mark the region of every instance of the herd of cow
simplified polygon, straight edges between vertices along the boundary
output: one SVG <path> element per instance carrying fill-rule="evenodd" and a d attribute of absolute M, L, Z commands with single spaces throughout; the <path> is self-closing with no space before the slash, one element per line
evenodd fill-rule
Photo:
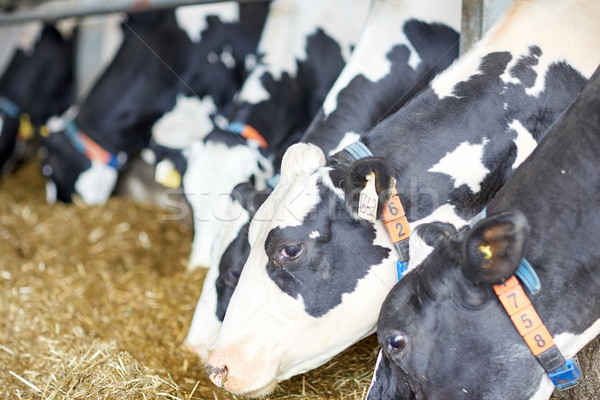
<path fill-rule="evenodd" d="M 155 167 L 157 181 L 169 187 L 182 187 L 194 213 L 194 239 L 188 267 L 210 267 L 185 344 L 201 358 L 213 383 L 237 395 L 260 396 L 270 393 L 280 381 L 317 367 L 376 330 L 381 348 L 367 399 L 548 399 L 554 389 L 572 386 L 581 372 L 572 357 L 600 332 L 600 255 L 596 242 L 600 229 L 595 211 L 600 212 L 600 45 L 600 4 L 595 0 L 515 1 L 492 29 L 464 55 L 458 55 L 461 14 L 461 0 L 350 0 L 276 0 L 246 3 L 227 2 L 132 14 L 122 21 L 122 44 L 90 91 L 76 100 L 73 94 L 74 27 L 32 23 L 22 27 L 0 65 L 0 166 L 5 174 L 17 163 L 27 138 L 34 136 L 43 149 L 42 172 L 47 179 L 47 201 L 71 201 L 74 194 L 91 204 L 105 203 L 131 160 L 142 152 Z"/>

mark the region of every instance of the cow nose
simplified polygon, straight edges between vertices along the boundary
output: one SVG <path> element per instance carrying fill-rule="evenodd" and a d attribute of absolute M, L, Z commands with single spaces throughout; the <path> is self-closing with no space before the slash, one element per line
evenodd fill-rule
<path fill-rule="evenodd" d="M 220 388 L 222 388 L 226 380 L 228 372 L 227 366 L 226 365 L 214 367 L 210 365 L 206 365 L 206 370 L 209 376 L 209 378 L 214 384 Z"/>

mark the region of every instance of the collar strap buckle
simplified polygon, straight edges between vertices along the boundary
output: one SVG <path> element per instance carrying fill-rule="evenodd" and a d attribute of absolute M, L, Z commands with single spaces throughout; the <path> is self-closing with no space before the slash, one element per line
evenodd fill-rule
<path fill-rule="evenodd" d="M 126 154 L 122 152 L 116 155 L 107 151 L 89 137 L 84 133 L 80 131 L 74 121 L 70 121 L 65 128 L 65 134 L 77 151 L 84 155 L 91 161 L 99 161 L 115 169 L 119 170 L 127 160 Z"/>
<path fill-rule="evenodd" d="M 540 363 L 556 387 L 561 390 L 575 386 L 581 375 L 578 365 L 572 358 L 566 360 L 555 345 L 553 338 L 537 313 L 516 277 L 512 275 L 504 284 L 492 286 L 504 308 L 510 317 L 519 334 L 524 340 L 530 350 Z"/>
<path fill-rule="evenodd" d="M 258 143 L 261 148 L 267 148 L 268 144 L 264 137 L 255 129 L 251 126 L 240 122 L 230 122 L 227 126 L 225 130 L 243 137 L 248 140 L 250 140 Z"/>
<path fill-rule="evenodd" d="M 399 255 L 396 265 L 397 277 L 399 281 L 404 275 L 408 268 L 409 258 L 409 245 L 410 229 L 404 209 L 394 184 L 391 197 L 384 206 L 382 218 L 390 239 Z M 361 141 L 356 141 L 343 149 L 357 160 L 364 158 L 373 156 L 372 152 Z"/>

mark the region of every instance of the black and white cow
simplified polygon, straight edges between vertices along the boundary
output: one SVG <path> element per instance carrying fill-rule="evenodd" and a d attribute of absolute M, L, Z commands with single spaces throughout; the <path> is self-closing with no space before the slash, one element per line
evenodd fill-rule
<path fill-rule="evenodd" d="M 361 136 L 361 141 L 376 157 L 356 162 L 349 152 L 342 151 L 328 158 L 315 145 L 299 144 L 290 147 L 283 157 L 280 182 L 252 220 L 249 231 L 251 250 L 228 308 L 218 337 L 209 350 L 207 367 L 211 379 L 215 384 L 235 393 L 263 394 L 273 389 L 277 382 L 319 365 L 360 339 L 374 332 L 379 308 L 397 278 L 395 264 L 398 257 L 382 222 L 371 223 L 357 218 L 353 194 L 365 185 L 365 175 L 372 170 L 379 175 L 385 165 L 397 181 L 396 186 L 412 229 L 423 222 L 440 221 L 461 227 L 481 210 L 513 171 L 530 153 L 549 127 L 574 99 L 600 62 L 600 49 L 592 40 L 600 34 L 600 5 L 594 1 L 573 3 L 565 0 L 549 3 L 541 1 L 516 1 L 495 27 L 467 54 L 435 78 L 427 88 L 398 111 Z M 416 235 L 411 235 L 409 270 L 418 265 L 431 249 Z M 377 181 L 381 203 L 386 202 L 390 184 L 382 175 Z"/>
<path fill-rule="evenodd" d="M 329 92 L 321 108 L 300 141 L 317 144 L 325 153 L 335 153 L 358 138 L 358 132 L 365 131 L 387 114 L 396 110 L 416 93 L 427 85 L 433 76 L 446 68 L 458 55 L 458 35 L 461 1 L 436 0 L 427 2 L 409 3 L 404 0 L 376 0 L 372 6 L 368 19 L 350 59 Z M 249 220 L 269 194 L 272 189 L 260 191 L 251 183 L 247 182 L 235 187 L 232 196 L 237 207 L 245 209 L 236 220 L 226 224 L 236 236 L 221 234 L 221 243 L 217 243 L 215 249 L 221 256 L 210 266 L 186 341 L 189 346 L 205 361 L 207 348 L 216 338 L 228 304 L 250 250 L 247 234 Z"/>
<path fill-rule="evenodd" d="M 64 112 L 73 100 L 73 35 L 72 26 L 64 26 L 60 29 L 50 25 L 44 25 L 38 21 L 21 25 L 16 33 L 17 39 L 10 58 L 0 80 L 0 169 L 3 173 L 10 172 L 23 153 L 24 149 L 24 140 L 31 137 L 39 127 L 43 125 L 50 116 Z"/>
<path fill-rule="evenodd" d="M 353 0 L 346 5 L 345 12 L 341 13 L 337 0 L 274 0 L 271 5 L 258 51 L 260 59 L 236 98 L 234 111 L 228 117 L 229 122 L 260 135 L 257 140 L 249 140 L 224 128 L 216 128 L 202 141 L 195 141 L 189 150 L 187 168 L 183 178 L 184 190 L 194 213 L 194 236 L 189 266 L 193 268 L 218 263 L 213 254 L 214 243 L 221 243 L 222 222 L 236 221 L 243 211 L 232 203 L 230 196 L 235 185 L 253 179 L 258 189 L 263 189 L 273 173 L 272 157 L 275 152 L 297 141 L 319 109 L 327 93 L 347 61 L 365 22 L 371 0 Z"/>
<path fill-rule="evenodd" d="M 600 250 L 595 242 L 600 230 L 600 220 L 591 217 L 600 211 L 598 188 L 600 184 L 600 72 L 596 72 L 575 102 L 554 126 L 533 153 L 518 169 L 487 207 L 487 217 L 469 229 L 459 230 L 423 225 L 417 229 L 431 230 L 434 248 L 418 270 L 409 274 L 395 286 L 384 301 L 378 323 L 378 338 L 382 347 L 368 398 L 373 400 L 428 399 L 549 399 L 554 387 L 541 365 L 528 348 L 492 289 L 492 284 L 502 284 L 515 273 L 524 257 L 533 268 L 542 284 L 538 293 L 528 295 L 541 320 L 546 325 L 563 357 L 572 357 L 586 344 L 600 333 Z M 530 313 L 523 318 L 525 327 L 535 327 Z"/>
<path fill-rule="evenodd" d="M 181 177 L 187 168 L 187 152 L 194 141 L 204 139 L 214 128 L 214 120 L 233 111 L 233 99 L 258 61 L 255 53 L 258 42 L 256 34 L 248 36 L 245 31 L 262 32 L 268 9 L 270 3 L 264 2 L 259 6 L 241 5 L 239 23 L 235 25 L 228 24 L 227 28 L 230 32 L 226 35 L 213 29 L 212 36 L 226 38 L 237 32 L 235 47 L 229 44 L 224 44 L 220 52 L 212 51 L 205 55 L 210 66 L 197 71 L 190 84 L 192 88 L 210 88 L 199 93 L 195 90 L 188 95 L 178 94 L 175 106 L 153 124 L 150 148 L 154 151 L 154 162 L 156 166 L 156 181 L 168 187 L 180 187 Z M 251 53 L 241 54 L 241 49 L 246 47 L 254 49 Z M 245 40 L 253 45 L 241 47 Z M 233 7 L 232 3 L 226 7 Z"/>
<path fill-rule="evenodd" d="M 173 108 L 178 93 L 187 94 L 191 92 L 201 97 L 209 93 L 215 98 L 229 95 L 231 84 L 235 88 L 246 56 L 255 52 L 268 6 L 263 2 L 243 5 L 232 1 L 213 5 L 200 5 L 180 7 L 174 10 L 151 11 L 131 15 L 124 24 L 124 40 L 115 58 L 95 85 L 72 120 L 72 115 L 51 120 L 48 127 L 54 132 L 45 143 L 49 153 L 44 161 L 43 171 L 50 183 L 48 197 L 70 202 L 72 194 L 78 193 L 86 203 L 101 203 L 107 200 L 115 185 L 119 169 L 125 165 L 127 158 L 135 154 L 148 144 L 152 125 L 163 114 Z M 259 8 L 260 12 L 248 14 L 259 22 L 240 23 L 245 7 Z M 217 60 L 210 60 L 214 52 Z M 228 56 L 219 57 L 224 51 Z"/>

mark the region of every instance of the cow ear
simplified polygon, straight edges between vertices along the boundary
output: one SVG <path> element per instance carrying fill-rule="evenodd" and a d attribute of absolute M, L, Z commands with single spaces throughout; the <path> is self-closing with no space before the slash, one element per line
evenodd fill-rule
<path fill-rule="evenodd" d="M 244 182 L 235 186 L 232 192 L 232 197 L 238 201 L 246 211 L 250 214 L 250 218 L 252 218 L 260 206 L 261 206 L 272 191 L 270 188 L 263 190 L 257 190 L 251 182 Z"/>
<path fill-rule="evenodd" d="M 318 147 L 312 144 L 304 143 L 296 143 L 288 148 L 282 158 L 281 164 L 280 183 L 284 185 L 293 181 L 296 177 L 310 174 L 320 167 L 325 165 L 325 156 L 322 150 Z"/>
<path fill-rule="evenodd" d="M 457 232 L 456 228 L 452 224 L 437 221 L 436 222 L 426 223 L 420 225 L 415 228 L 413 234 L 419 237 L 427 245 L 431 247 L 437 246 L 440 242 L 448 240 L 454 236 Z"/>
<path fill-rule="evenodd" d="M 375 188 L 378 199 L 377 218 L 381 218 L 381 214 L 385 203 L 390 199 L 394 183 L 389 169 L 383 159 L 376 157 L 368 157 L 360 160 L 353 163 L 348 170 L 344 182 L 344 188 L 346 203 L 354 215 L 358 214 L 360 192 L 364 189 L 367 183 L 367 176 L 373 172 L 375 176 Z"/>
<path fill-rule="evenodd" d="M 492 284 L 501 284 L 516 272 L 522 260 L 529 232 L 529 226 L 526 218 L 520 211 L 514 210 L 494 215 L 479 222 L 473 227 L 464 240 L 462 258 L 463 256 L 462 271 L 466 278 L 474 284 L 485 282 Z"/>

